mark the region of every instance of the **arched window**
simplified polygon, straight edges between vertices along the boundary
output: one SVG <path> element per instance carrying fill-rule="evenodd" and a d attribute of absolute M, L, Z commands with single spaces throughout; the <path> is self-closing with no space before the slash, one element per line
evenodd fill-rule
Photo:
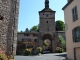
<path fill-rule="evenodd" d="M 72 39 L 73 37 L 73 42 L 80 42 L 80 26 L 75 27 L 72 31 L 72 37 L 73 35 Z"/>

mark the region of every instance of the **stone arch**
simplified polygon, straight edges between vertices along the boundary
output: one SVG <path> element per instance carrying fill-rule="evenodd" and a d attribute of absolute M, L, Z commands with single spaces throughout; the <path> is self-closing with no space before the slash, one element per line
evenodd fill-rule
<path fill-rule="evenodd" d="M 46 43 L 47 43 L 48 46 L 47 46 L 51 52 L 52 48 L 52 36 L 49 34 L 44 34 L 43 37 L 43 44 Z"/>
<path fill-rule="evenodd" d="M 52 36 L 49 34 L 44 34 L 43 36 L 43 40 L 47 39 L 52 40 Z"/>

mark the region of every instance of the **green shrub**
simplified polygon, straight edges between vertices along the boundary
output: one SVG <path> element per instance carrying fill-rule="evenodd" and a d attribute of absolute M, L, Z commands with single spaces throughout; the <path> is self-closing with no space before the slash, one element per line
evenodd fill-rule
<path fill-rule="evenodd" d="M 48 43 L 46 43 L 42 44 L 46 47 L 48 46 Z"/>
<path fill-rule="evenodd" d="M 30 49 L 26 48 L 24 54 L 26 55 L 24 56 L 29 56 L 31 52 Z"/>
<path fill-rule="evenodd" d="M 12 55 L 8 56 L 8 59 L 13 59 L 14 57 L 15 56 Z"/>
<path fill-rule="evenodd" d="M 59 47 L 56 48 L 56 53 L 62 53 L 63 51 L 63 49 Z"/>
<path fill-rule="evenodd" d="M 4 54 L 0 54 L 0 59 L 4 60 L 5 59 L 5 55 Z"/>
<path fill-rule="evenodd" d="M 31 52 L 31 55 L 38 55 L 39 53 L 39 51 L 35 48 L 33 48 Z"/>
<path fill-rule="evenodd" d="M 40 54 L 42 51 L 42 47 L 37 47 L 37 48 Z"/>

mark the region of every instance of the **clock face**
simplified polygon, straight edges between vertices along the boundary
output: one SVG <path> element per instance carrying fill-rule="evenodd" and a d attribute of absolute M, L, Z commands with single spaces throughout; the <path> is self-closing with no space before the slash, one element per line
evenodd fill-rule
<path fill-rule="evenodd" d="M 48 13 L 47 15 L 46 13 L 46 17 L 49 17 Z"/>

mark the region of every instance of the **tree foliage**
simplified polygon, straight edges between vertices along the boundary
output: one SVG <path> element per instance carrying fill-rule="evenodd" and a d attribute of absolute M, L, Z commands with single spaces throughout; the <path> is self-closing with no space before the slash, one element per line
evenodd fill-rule
<path fill-rule="evenodd" d="M 65 29 L 65 25 L 63 21 L 59 20 L 57 20 L 56 23 L 57 31 L 64 31 Z"/>
<path fill-rule="evenodd" d="M 30 30 L 27 28 L 26 27 L 25 32 L 28 32 Z"/>
<path fill-rule="evenodd" d="M 61 44 L 65 45 L 66 43 L 66 42 L 62 36 L 60 35 L 59 34 L 59 39 L 61 43 Z"/>
<path fill-rule="evenodd" d="M 32 31 L 38 31 L 38 26 L 34 26 L 29 30 Z"/>

